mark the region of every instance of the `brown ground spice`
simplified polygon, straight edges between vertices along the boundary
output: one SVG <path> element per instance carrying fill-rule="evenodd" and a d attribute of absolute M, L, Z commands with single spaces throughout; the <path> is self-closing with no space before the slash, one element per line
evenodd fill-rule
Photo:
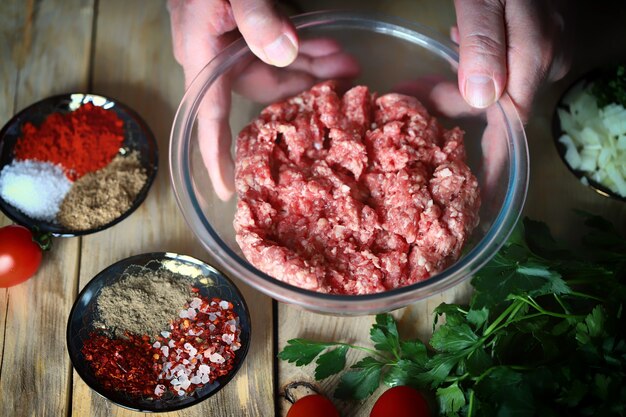
<path fill-rule="evenodd" d="M 104 328 L 115 337 L 124 337 L 125 331 L 137 335 L 149 335 L 152 339 L 159 335 L 161 331 L 169 330 L 168 326 L 171 321 L 177 318 L 185 303 L 193 297 L 191 290 L 191 282 L 184 276 L 165 269 L 152 270 L 147 268 L 136 267 L 127 270 L 122 278 L 113 284 L 102 289 L 97 299 L 97 308 L 100 319 L 96 327 Z"/>
<path fill-rule="evenodd" d="M 124 155 L 117 155 L 108 166 L 102 169 L 85 175 L 76 181 L 61 204 L 57 219 L 62 225 L 72 230 L 84 230 L 94 228 L 109 223 L 120 216 L 129 209 L 146 182 L 148 177 L 145 170 L 141 165 L 137 151 Z"/>

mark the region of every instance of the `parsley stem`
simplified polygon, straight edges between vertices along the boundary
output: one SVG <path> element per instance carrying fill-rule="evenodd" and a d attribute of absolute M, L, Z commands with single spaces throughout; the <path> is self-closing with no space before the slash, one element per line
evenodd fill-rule
<path fill-rule="evenodd" d="M 498 325 L 510 315 L 513 316 L 517 313 L 522 306 L 519 302 L 514 302 L 501 313 L 499 317 L 494 320 L 488 328 L 484 331 L 483 336 L 485 337 L 491 334 Z"/>
<path fill-rule="evenodd" d="M 569 295 L 576 296 L 582 298 L 590 299 L 595 301 L 602 302 L 606 301 L 605 299 L 588 294 L 574 291 L 571 292 L 567 294 Z"/>
<path fill-rule="evenodd" d="M 570 312 L 566 305 L 563 302 L 561 298 L 558 294 L 553 294 L 555 299 L 561 307 L 566 314 L 569 314 Z"/>
<path fill-rule="evenodd" d="M 474 404 L 475 394 L 474 390 L 470 390 L 469 404 L 468 409 L 467 417 L 472 417 L 473 415 Z"/>
<path fill-rule="evenodd" d="M 580 315 L 564 314 L 547 310 L 542 307 L 531 297 L 526 298 L 519 296 L 513 296 L 515 299 L 527 304 L 535 309 L 544 315 L 560 318 L 569 319 L 578 319 L 585 316 L 584 315 Z"/>
<path fill-rule="evenodd" d="M 388 358 L 381 354 L 379 351 L 372 349 L 360 346 L 353 345 L 345 343 L 337 343 L 337 345 L 344 346 L 345 346 L 352 349 L 359 350 L 366 352 L 372 355 L 374 355 L 380 358 L 381 359 L 388 360 Z"/>

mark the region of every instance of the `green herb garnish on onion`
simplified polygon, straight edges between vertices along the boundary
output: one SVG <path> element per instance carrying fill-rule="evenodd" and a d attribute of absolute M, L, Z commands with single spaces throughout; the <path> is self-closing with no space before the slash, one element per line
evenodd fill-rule
<path fill-rule="evenodd" d="M 603 107 L 610 104 L 620 104 L 626 107 L 626 66 L 622 65 L 618 65 L 613 71 L 609 71 L 594 83 L 592 90 L 593 95 L 597 98 L 599 107 Z"/>
<path fill-rule="evenodd" d="M 381 383 L 388 386 L 407 385 L 436 394 L 439 416 L 623 416 L 626 411 L 626 326 L 623 308 L 626 297 L 626 241 L 611 224 L 599 217 L 584 214 L 589 231 L 583 239 L 583 250 L 575 250 L 554 240 L 545 224 L 526 219 L 515 231 L 501 250 L 473 279 L 474 292 L 469 305 L 441 304 L 435 311 L 436 324 L 428 345 L 418 340 L 404 340 L 398 333 L 395 320 L 388 314 L 378 315 L 370 331 L 373 347 L 298 339 L 290 340 L 278 357 L 302 367 L 315 361 L 315 377 L 319 380 L 343 372 L 335 393 L 337 398 L 362 400 L 372 394 Z M 366 352 L 365 356 L 345 371 L 346 354 L 351 348 Z"/>

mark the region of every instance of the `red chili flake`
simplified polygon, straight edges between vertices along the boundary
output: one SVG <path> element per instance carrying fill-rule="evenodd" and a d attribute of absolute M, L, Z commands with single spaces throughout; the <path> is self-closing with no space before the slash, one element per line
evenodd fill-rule
<path fill-rule="evenodd" d="M 153 349 L 148 336 L 138 336 L 127 334 L 127 339 L 112 339 L 102 334 L 92 333 L 84 343 L 82 352 L 86 360 L 90 363 L 95 375 L 106 389 L 124 391 L 133 396 L 153 396 L 155 388 L 158 371 L 151 356 Z"/>
<path fill-rule="evenodd" d="M 162 397 L 168 390 L 176 395 L 183 396 L 229 373 L 234 368 L 235 352 L 241 347 L 239 318 L 234 311 L 232 303 L 218 298 L 208 299 L 199 295 L 191 300 L 180 312 L 179 317 L 171 322 L 169 331 L 163 331 L 151 345 L 149 336 L 138 336 L 127 334 L 128 339 L 113 339 L 100 334 L 92 333 L 89 339 L 84 342 L 83 353 L 105 388 L 124 391 L 132 395 L 154 397 Z"/>

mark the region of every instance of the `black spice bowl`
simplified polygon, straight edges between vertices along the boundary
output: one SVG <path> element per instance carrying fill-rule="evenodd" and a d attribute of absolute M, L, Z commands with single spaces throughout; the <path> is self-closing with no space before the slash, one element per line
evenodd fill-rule
<path fill-rule="evenodd" d="M 88 103 L 113 111 L 124 122 L 124 139 L 120 153 L 125 153 L 134 151 L 138 152 L 141 165 L 146 170 L 147 180 L 127 211 L 120 216 L 107 223 L 94 228 L 83 230 L 71 230 L 66 228 L 58 223 L 33 219 L 7 202 L 0 198 L 0 210 L 15 223 L 25 226 L 32 230 L 51 234 L 58 237 L 70 237 L 91 234 L 108 228 L 120 222 L 126 218 L 140 206 L 145 199 L 157 173 L 158 163 L 158 150 L 155 137 L 147 125 L 135 111 L 116 100 L 98 95 L 79 93 L 72 93 L 49 97 L 33 104 L 22 110 L 6 123 L 0 131 L 0 171 L 13 161 L 15 144 L 22 134 L 22 128 L 27 121 L 38 126 L 52 113 L 67 113 L 73 110 L 78 106 Z"/>
<path fill-rule="evenodd" d="M 101 396 L 122 407 L 136 411 L 147 412 L 168 412 L 190 407 L 203 401 L 215 394 L 228 384 L 241 367 L 248 352 L 251 334 L 251 322 L 247 306 L 242 295 L 230 279 L 208 264 L 188 256 L 171 253 L 157 252 L 133 256 L 122 260 L 108 267 L 95 276 L 83 289 L 74 304 L 69 316 L 66 336 L 69 356 L 74 368 L 86 384 Z M 193 286 L 199 289 L 199 294 L 208 298 L 217 297 L 232 303 L 234 311 L 239 317 L 241 347 L 237 350 L 233 367 L 229 373 L 185 396 L 167 395 L 159 399 L 140 398 L 131 396 L 121 391 L 107 390 L 98 380 L 82 352 L 84 342 L 95 329 L 94 325 L 99 319 L 96 302 L 101 290 L 118 281 L 129 267 L 146 268 L 153 270 L 164 268 L 189 278 Z"/>
<path fill-rule="evenodd" d="M 609 69 L 603 70 L 598 69 L 585 74 L 572 83 L 563 93 L 559 99 L 552 118 L 552 128 L 553 142 L 562 161 L 571 173 L 581 181 L 585 185 L 599 194 L 619 201 L 626 202 L 626 198 L 621 196 L 604 185 L 599 183 L 588 176 L 585 171 L 572 168 L 565 158 L 565 155 L 567 150 L 564 144 L 559 141 L 560 137 L 565 133 L 562 128 L 558 112 L 559 109 L 569 110 L 569 106 L 565 102 L 565 98 L 573 90 L 579 88 L 586 88 L 602 77 L 605 77 L 610 72 Z"/>

